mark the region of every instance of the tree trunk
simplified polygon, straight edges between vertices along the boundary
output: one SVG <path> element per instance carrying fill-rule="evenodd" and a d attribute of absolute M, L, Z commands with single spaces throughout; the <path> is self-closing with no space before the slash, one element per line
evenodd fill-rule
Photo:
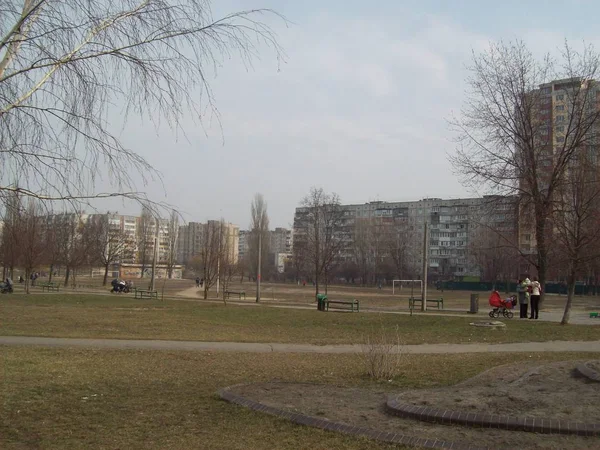
<path fill-rule="evenodd" d="M 49 279 L 48 281 L 49 283 L 52 282 L 53 273 L 53 269 L 54 265 L 52 263 L 49 268 Z"/>
<path fill-rule="evenodd" d="M 108 273 L 109 267 L 109 263 L 106 263 L 105 266 L 105 270 L 103 280 L 103 286 L 106 286 L 107 282 Z"/>
<path fill-rule="evenodd" d="M 575 276 L 576 272 L 573 267 L 570 271 L 568 279 L 568 289 L 567 300 L 561 322 L 561 325 L 565 325 L 569 323 L 572 304 L 575 292 L 575 282 L 576 278 Z"/>
<path fill-rule="evenodd" d="M 31 273 L 30 269 L 26 268 L 25 273 L 25 292 L 26 294 L 30 294 L 30 288 L 29 290 L 30 284 L 30 273 Z"/>
<path fill-rule="evenodd" d="M 536 238 L 538 258 L 537 256 L 538 264 L 537 268 L 538 272 L 538 279 L 542 289 L 540 300 L 540 306 L 542 305 L 545 297 L 545 287 L 547 271 L 547 257 L 546 234 L 545 236 L 546 228 L 546 220 L 543 216 L 544 212 L 540 212 L 538 216 L 538 212 L 536 207 L 536 214 L 538 218 L 536 220 Z"/>
<path fill-rule="evenodd" d="M 208 299 L 208 287 L 207 282 L 205 279 L 204 292 L 204 297 L 202 298 L 207 299 Z"/>
<path fill-rule="evenodd" d="M 70 270 L 71 270 L 69 266 L 67 264 L 65 272 L 65 277 L 64 286 L 65 288 L 69 285 L 68 284 L 70 277 Z"/>

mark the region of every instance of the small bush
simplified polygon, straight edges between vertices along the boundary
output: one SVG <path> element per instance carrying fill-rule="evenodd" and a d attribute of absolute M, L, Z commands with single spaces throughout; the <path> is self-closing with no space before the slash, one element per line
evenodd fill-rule
<path fill-rule="evenodd" d="M 375 328 L 369 333 L 363 337 L 362 351 L 360 355 L 366 369 L 368 376 L 376 380 L 391 380 L 399 374 L 403 364 L 405 353 L 400 342 L 400 337 L 399 328 L 395 326 L 395 332 L 390 333 L 381 322 L 379 327 Z"/>

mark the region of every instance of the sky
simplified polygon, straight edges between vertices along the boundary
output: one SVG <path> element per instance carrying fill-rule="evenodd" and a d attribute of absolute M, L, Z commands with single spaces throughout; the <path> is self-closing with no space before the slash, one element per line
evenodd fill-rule
<path fill-rule="evenodd" d="M 210 80 L 220 117 L 204 117 L 202 125 L 186 116 L 181 123 L 185 134 L 130 117 L 120 136 L 127 146 L 143 155 L 162 173 L 163 183 L 152 183 L 144 187 L 150 198 L 177 206 L 187 222 L 223 218 L 246 229 L 250 221 L 250 205 L 255 193 L 262 193 L 267 203 L 271 226 L 291 227 L 294 210 L 313 186 L 338 194 L 343 203 L 416 200 L 427 197 L 452 198 L 485 194 L 464 189 L 446 158 L 456 147 L 447 121 L 460 112 L 465 94 L 467 69 L 472 53 L 485 50 L 492 41 L 522 39 L 536 55 L 554 51 L 567 39 L 571 44 L 594 43 L 600 50 L 600 32 L 595 19 L 600 16 L 600 2 L 594 0 L 496 1 L 379 0 L 374 2 L 342 0 L 221 0 L 213 3 L 215 17 L 238 10 L 272 8 L 287 18 L 288 24 L 275 17 L 262 17 L 274 30 L 285 53 L 284 61 L 278 61 L 273 50 L 261 45 L 251 68 L 235 57 L 225 60 Z M 112 207 L 123 213 L 138 213 L 132 205 L 122 204 Z"/>

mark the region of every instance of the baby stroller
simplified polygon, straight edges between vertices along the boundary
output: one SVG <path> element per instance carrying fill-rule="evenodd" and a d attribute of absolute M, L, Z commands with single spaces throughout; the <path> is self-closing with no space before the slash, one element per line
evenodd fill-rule
<path fill-rule="evenodd" d="M 490 318 L 498 318 L 502 314 L 506 318 L 513 318 L 513 312 L 511 311 L 517 303 L 517 297 L 514 295 L 509 298 L 505 300 L 502 299 L 498 291 L 493 291 L 489 299 L 489 303 L 493 309 L 489 313 Z"/>

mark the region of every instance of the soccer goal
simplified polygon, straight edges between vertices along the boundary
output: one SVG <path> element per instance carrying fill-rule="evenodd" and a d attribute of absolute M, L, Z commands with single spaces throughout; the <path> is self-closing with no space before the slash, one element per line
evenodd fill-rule
<path fill-rule="evenodd" d="M 395 294 L 396 286 L 397 285 L 399 286 L 399 290 L 402 291 L 403 287 L 406 288 L 410 288 L 412 293 L 414 293 L 414 288 L 418 286 L 419 290 L 418 292 L 422 292 L 422 285 L 423 281 L 421 280 L 393 280 L 393 294 Z"/>

